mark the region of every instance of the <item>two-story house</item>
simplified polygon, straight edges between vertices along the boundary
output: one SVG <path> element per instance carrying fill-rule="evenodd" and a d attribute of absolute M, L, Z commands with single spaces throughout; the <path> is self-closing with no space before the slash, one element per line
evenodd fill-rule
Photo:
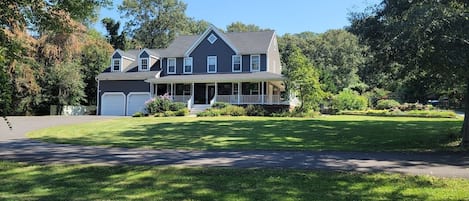
<path fill-rule="evenodd" d="M 198 105 L 209 106 L 215 102 L 225 102 L 237 105 L 259 104 L 264 105 L 289 105 L 288 101 L 283 101 L 280 94 L 284 89 L 283 82 L 284 78 L 281 74 L 281 64 L 276 36 L 274 31 L 234 33 L 224 33 L 211 25 L 202 35 L 194 36 L 179 36 L 165 49 L 152 49 L 130 50 L 126 51 L 116 50 L 112 55 L 110 67 L 97 76 L 98 86 L 98 113 L 102 115 L 131 115 L 139 111 L 144 111 L 145 102 L 152 97 L 168 94 L 175 101 L 187 103 L 189 109 Z"/>

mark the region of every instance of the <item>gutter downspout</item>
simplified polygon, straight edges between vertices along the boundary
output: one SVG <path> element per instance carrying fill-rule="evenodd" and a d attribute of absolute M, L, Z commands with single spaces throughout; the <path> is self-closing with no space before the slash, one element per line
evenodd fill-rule
<path fill-rule="evenodd" d="M 100 107 L 98 106 L 100 106 L 99 102 L 100 104 L 100 99 L 99 95 L 100 91 L 100 83 L 99 79 L 96 78 L 95 80 L 97 81 L 97 95 L 96 93 L 97 98 L 97 102 L 96 105 L 97 103 L 96 115 L 101 115 L 100 111 Z"/>

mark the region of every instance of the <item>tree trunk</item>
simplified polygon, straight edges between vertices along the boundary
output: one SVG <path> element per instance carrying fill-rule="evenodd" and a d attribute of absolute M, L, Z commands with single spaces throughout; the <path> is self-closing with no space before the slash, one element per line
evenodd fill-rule
<path fill-rule="evenodd" d="M 464 148 L 469 147 L 469 79 L 467 79 L 466 82 L 466 89 L 464 97 L 464 113 L 465 113 L 463 125 L 461 131 L 462 129 L 462 140 L 460 144 L 460 146 Z"/>

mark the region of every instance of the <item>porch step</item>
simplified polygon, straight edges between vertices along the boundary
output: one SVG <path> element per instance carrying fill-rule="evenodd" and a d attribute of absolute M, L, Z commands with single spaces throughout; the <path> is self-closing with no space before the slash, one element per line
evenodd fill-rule
<path fill-rule="evenodd" d="M 196 115 L 201 112 L 202 112 L 211 107 L 210 104 L 194 104 L 191 109 L 190 112 L 191 117 L 192 115 Z"/>

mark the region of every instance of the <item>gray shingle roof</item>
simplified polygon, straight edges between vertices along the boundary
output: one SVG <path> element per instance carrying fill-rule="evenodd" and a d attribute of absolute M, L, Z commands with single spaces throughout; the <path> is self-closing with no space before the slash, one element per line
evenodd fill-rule
<path fill-rule="evenodd" d="M 155 78 L 159 77 L 160 73 L 160 71 L 147 71 L 145 72 L 114 72 L 104 73 L 100 73 L 96 78 L 100 80 L 143 80 Z"/>
<path fill-rule="evenodd" d="M 274 37 L 275 33 L 274 31 L 263 31 L 261 32 L 250 32 L 228 33 L 222 33 L 229 43 L 235 46 L 238 50 L 240 54 L 266 54 L 273 37 Z M 184 53 L 194 44 L 201 35 L 194 35 L 192 36 L 179 36 L 165 49 L 148 49 L 149 53 L 155 56 L 168 57 L 184 57 Z M 126 56 L 132 58 L 137 58 L 141 50 L 129 50 L 124 52 Z"/>

